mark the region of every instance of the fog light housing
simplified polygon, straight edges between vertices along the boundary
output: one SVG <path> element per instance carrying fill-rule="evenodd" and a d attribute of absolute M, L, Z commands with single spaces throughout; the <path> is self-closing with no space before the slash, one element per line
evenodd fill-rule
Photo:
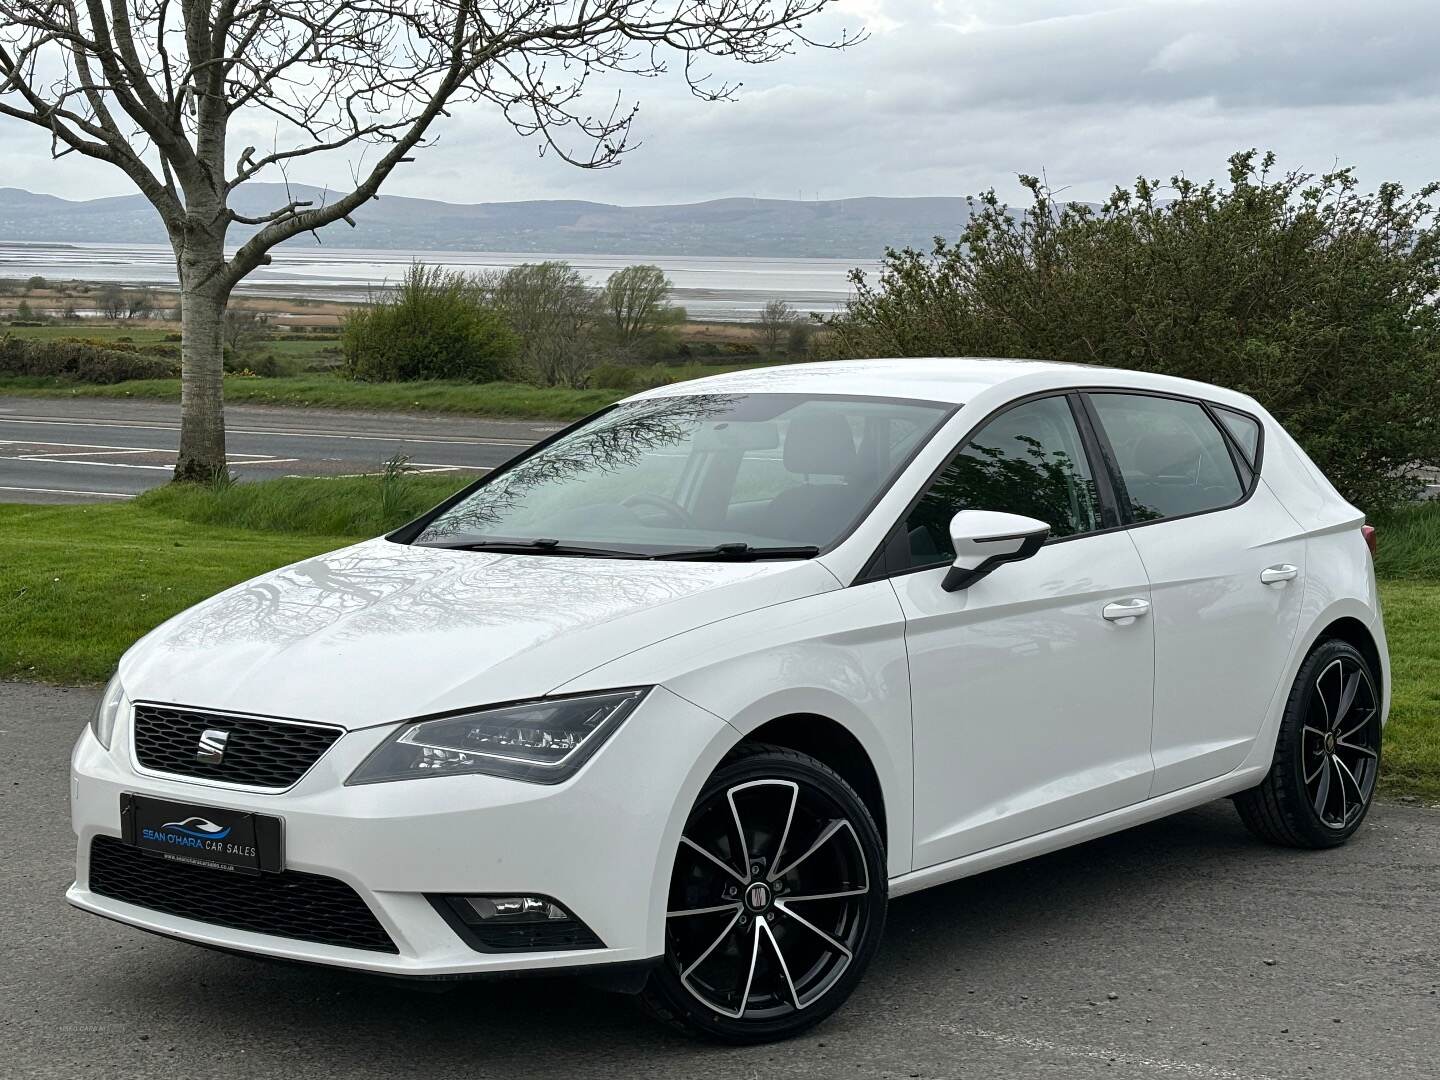
<path fill-rule="evenodd" d="M 543 897 L 531 896 L 475 896 L 462 898 L 472 911 L 482 922 L 493 921 L 500 923 L 528 923 L 570 919 L 571 914 L 554 902 Z"/>
<path fill-rule="evenodd" d="M 502 894 L 498 895 L 432 895 L 427 897 L 435 909 L 469 946 L 480 952 L 556 951 L 603 948 L 604 944 L 593 931 L 555 899 L 539 894 Z"/>

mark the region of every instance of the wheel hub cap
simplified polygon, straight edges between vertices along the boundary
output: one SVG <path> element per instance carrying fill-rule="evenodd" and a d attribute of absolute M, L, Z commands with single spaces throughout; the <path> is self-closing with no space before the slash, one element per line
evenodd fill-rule
<path fill-rule="evenodd" d="M 762 913 L 770 906 L 772 899 L 771 889 L 763 881 L 755 881 L 746 890 L 745 899 L 747 908 L 752 912 L 757 914 Z"/>

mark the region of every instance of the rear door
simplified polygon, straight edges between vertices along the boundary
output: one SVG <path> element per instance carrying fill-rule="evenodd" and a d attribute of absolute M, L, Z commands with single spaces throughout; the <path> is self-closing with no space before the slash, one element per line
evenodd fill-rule
<path fill-rule="evenodd" d="M 1154 796 L 1226 774 L 1243 762 L 1258 735 L 1285 666 L 1298 625 L 1305 568 L 1305 544 L 1298 526 L 1258 476 L 1263 466 L 1262 428 L 1253 417 L 1194 400 L 1159 395 L 1097 391 L 1085 395 L 1113 468 L 1125 514 L 1133 526 L 1127 532 L 1143 562 L 1150 583 L 1155 637 Z"/>

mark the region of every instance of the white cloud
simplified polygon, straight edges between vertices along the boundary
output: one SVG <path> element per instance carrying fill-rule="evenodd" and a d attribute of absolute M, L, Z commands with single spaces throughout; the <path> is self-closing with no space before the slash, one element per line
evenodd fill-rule
<path fill-rule="evenodd" d="M 1136 174 L 1220 176 L 1230 151 L 1252 146 L 1276 149 L 1285 165 L 1324 169 L 1353 162 L 1369 185 L 1391 178 L 1412 186 L 1440 175 L 1440 66 L 1440 7 L 1429 0 L 1070 0 L 842 0 L 807 32 L 867 22 L 875 32 L 862 46 L 842 52 L 811 50 L 760 69 L 718 68 L 745 81 L 738 102 L 711 104 L 690 97 L 676 78 L 597 82 L 597 101 L 621 90 L 642 102 L 634 135 L 643 144 L 617 168 L 600 172 L 577 171 L 516 137 L 491 111 L 459 108 L 435 144 L 391 180 L 390 192 L 462 201 L 532 198 L 590 199 L 630 203 L 688 201 L 733 195 L 819 196 L 965 194 L 993 185 L 1013 194 L 1015 172 L 1041 172 L 1079 197 L 1098 198 Z M 0 183 L 76 196 L 126 192 L 126 182 L 103 166 L 77 161 L 49 162 L 47 138 L 0 119 Z M 343 185 L 350 171 L 342 162 L 326 173 L 307 163 L 294 179 Z"/>
<path fill-rule="evenodd" d="M 1164 46 L 1147 67 L 1147 71 L 1174 73 L 1200 69 L 1221 67 L 1237 60 L 1242 52 L 1235 41 L 1227 35 L 1206 32 L 1188 33 Z"/>

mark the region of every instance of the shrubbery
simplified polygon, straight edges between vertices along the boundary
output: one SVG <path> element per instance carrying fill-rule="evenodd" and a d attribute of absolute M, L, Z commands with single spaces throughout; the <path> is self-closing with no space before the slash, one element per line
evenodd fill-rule
<path fill-rule="evenodd" d="M 1273 155 L 1259 160 L 1252 151 L 1231 158 L 1229 187 L 1174 178 L 1168 188 L 1144 179 L 1116 191 L 1103 206 L 1060 205 L 1038 179 L 1021 177 L 1035 198 L 1024 214 L 1010 211 L 991 192 L 977 200 L 971 222 L 953 245 L 938 240 L 932 252 L 889 251 L 877 284 L 855 271 L 856 297 L 846 312 L 830 320 L 827 351 L 844 356 L 1025 356 L 1118 366 L 1200 379 L 1249 393 L 1274 413 L 1350 500 L 1369 510 L 1392 505 L 1414 490 L 1413 466 L 1440 462 L 1440 234 L 1431 204 L 1435 185 L 1409 196 L 1393 183 L 1362 195 L 1349 169 L 1317 177 L 1300 173 L 1272 176 Z"/>
<path fill-rule="evenodd" d="M 483 382 L 503 379 L 510 373 L 519 348 L 518 339 L 503 317 L 490 306 L 481 290 L 465 275 L 415 263 L 395 292 L 348 316 L 341 337 L 347 375 L 355 379 L 373 381 L 444 379 Z"/>
<path fill-rule="evenodd" d="M 179 374 L 179 358 L 147 355 L 118 348 L 105 348 L 81 341 L 31 341 L 8 335 L 0 335 L 0 375 L 48 377 L 102 384 L 108 384 L 135 379 L 172 378 Z"/>

